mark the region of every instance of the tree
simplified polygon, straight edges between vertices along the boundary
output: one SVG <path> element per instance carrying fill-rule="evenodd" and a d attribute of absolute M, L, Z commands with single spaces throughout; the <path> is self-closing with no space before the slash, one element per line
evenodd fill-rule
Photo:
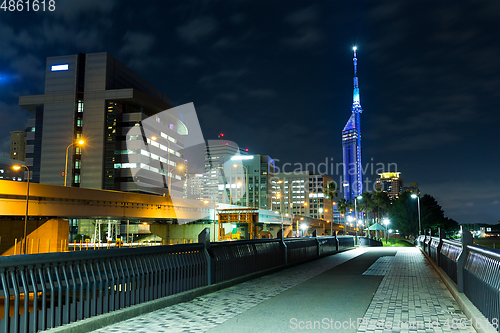
<path fill-rule="evenodd" d="M 393 224 L 393 228 L 398 229 L 404 235 L 418 235 L 418 208 L 415 200 L 411 198 L 411 193 L 407 191 L 400 194 L 398 199 L 394 200 L 390 211 L 391 215 L 391 221 Z M 455 221 L 444 216 L 444 213 L 441 206 L 440 206 L 435 198 L 427 194 L 420 198 L 421 218 L 421 222 L 423 231 L 431 229 L 434 234 L 440 229 L 448 234 L 452 234 L 458 230 L 458 223 Z"/>
<path fill-rule="evenodd" d="M 374 204 L 373 199 L 372 193 L 370 192 L 365 192 L 363 193 L 362 194 L 362 199 L 358 199 L 358 204 L 359 210 L 366 213 L 366 219 L 368 222 L 369 217 L 368 215 L 370 211 L 371 211 Z M 367 227 L 369 226 L 367 223 Z"/>
<path fill-rule="evenodd" d="M 327 185 L 324 189 L 324 194 L 326 198 L 332 202 L 332 217 L 333 215 L 333 209 L 334 203 L 336 198 L 338 198 L 338 188 L 335 182 L 331 181 L 333 182 L 328 183 Z"/>
<path fill-rule="evenodd" d="M 421 219 L 422 229 L 425 230 L 431 229 L 435 233 L 440 229 L 447 233 L 453 233 L 457 231 L 459 227 L 457 222 L 444 216 L 444 212 L 439 204 L 435 198 L 427 194 L 420 198 L 421 214 Z"/>
<path fill-rule="evenodd" d="M 340 213 L 345 217 L 347 212 L 348 211 L 351 209 L 352 205 L 353 204 L 344 198 L 341 198 L 338 203 L 337 208 Z M 346 224 L 345 222 L 345 218 L 344 219 L 344 228 Z"/>
<path fill-rule="evenodd" d="M 331 223 L 335 222 L 334 221 L 334 207 L 335 201 L 334 201 L 338 196 L 338 188 L 336 183 L 332 181 L 333 182 L 328 183 L 326 187 L 324 187 L 323 191 L 326 199 L 330 200 L 331 202 L 331 211 L 332 219 Z"/>
<path fill-rule="evenodd" d="M 398 229 L 401 234 L 405 236 L 410 235 L 418 235 L 418 215 L 417 206 L 414 201 L 411 197 L 411 192 L 406 191 L 401 193 L 397 199 L 392 202 L 392 206 L 390 212 L 391 228 Z"/>
<path fill-rule="evenodd" d="M 388 212 L 391 206 L 391 201 L 387 193 L 380 190 L 376 190 L 373 195 L 373 201 L 374 203 L 373 208 L 373 212 L 377 214 L 377 222 L 379 221 L 382 215 L 386 215 Z"/>

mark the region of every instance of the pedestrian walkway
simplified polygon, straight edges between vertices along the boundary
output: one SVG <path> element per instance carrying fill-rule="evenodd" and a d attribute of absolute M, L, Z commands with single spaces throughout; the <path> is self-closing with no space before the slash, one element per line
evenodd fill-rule
<path fill-rule="evenodd" d="M 175 305 L 103 328 L 94 332 L 270 332 L 320 331 L 324 330 L 344 332 L 475 332 L 436 273 L 417 248 L 361 248 L 337 254 L 297 266 L 200 297 L 188 302 Z"/>

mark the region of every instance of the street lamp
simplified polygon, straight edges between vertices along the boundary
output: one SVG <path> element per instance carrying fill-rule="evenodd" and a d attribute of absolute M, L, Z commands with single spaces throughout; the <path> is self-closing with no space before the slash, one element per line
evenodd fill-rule
<path fill-rule="evenodd" d="M 420 203 L 420 199 L 419 195 L 415 194 L 412 194 L 411 197 L 412 198 L 414 199 L 417 198 L 418 209 L 418 213 L 419 229 L 419 235 L 421 235 L 421 220 Z"/>
<path fill-rule="evenodd" d="M 248 168 L 243 165 L 241 165 L 244 169 L 245 173 L 246 187 L 246 207 L 248 207 L 249 201 L 248 190 L 249 192 L 248 175 Z M 239 166 L 237 164 L 233 164 L 233 167 L 236 168 Z M 272 203 L 272 200 L 271 201 Z"/>
<path fill-rule="evenodd" d="M 359 196 L 355 197 L 355 237 L 356 243 L 357 245 L 358 229 L 357 231 L 358 227 L 357 222 L 358 221 L 357 208 L 357 200 L 361 200 L 363 197 L 361 195 L 357 195 Z"/>
<path fill-rule="evenodd" d="M 24 229 L 24 245 L 23 250 L 24 254 L 27 254 L 27 223 L 28 217 L 29 197 L 29 192 L 30 176 L 30 172 L 29 168 L 25 165 L 14 165 L 13 168 L 15 170 L 19 170 L 22 168 L 20 167 L 25 167 L 27 170 L 27 183 L 26 204 L 25 218 Z"/>
<path fill-rule="evenodd" d="M 308 227 L 307 224 L 303 223 L 302 223 L 300 227 L 302 229 L 303 233 L 303 237 L 307 236 L 306 235 L 306 231 Z"/>
<path fill-rule="evenodd" d="M 213 221 L 214 225 L 213 236 L 213 240 L 215 243 L 216 226 L 216 205 L 214 201 L 208 200 L 207 200 L 202 201 L 206 204 L 210 203 L 209 202 L 213 203 L 214 208 Z"/>
<path fill-rule="evenodd" d="M 75 144 L 77 144 L 80 146 L 82 146 L 85 142 L 85 141 L 81 139 L 79 140 L 74 142 L 68 145 L 66 151 L 65 165 L 64 180 L 64 186 L 67 186 L 67 174 L 68 158 L 69 148 Z"/>
<path fill-rule="evenodd" d="M 390 223 L 389 219 L 385 218 L 383 221 L 384 225 L 385 223 L 386 229 L 386 244 L 388 243 L 387 230 L 388 232 L 387 228 L 389 223 Z"/>
<path fill-rule="evenodd" d="M 348 222 L 348 224 L 351 228 L 352 225 L 352 221 L 355 219 L 353 217 L 349 215 L 347 218 Z"/>

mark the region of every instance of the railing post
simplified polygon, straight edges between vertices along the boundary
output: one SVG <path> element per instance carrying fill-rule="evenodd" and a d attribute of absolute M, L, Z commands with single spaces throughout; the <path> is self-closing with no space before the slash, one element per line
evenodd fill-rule
<path fill-rule="evenodd" d="M 317 237 L 317 229 L 315 229 L 312 234 L 312 237 L 314 237 L 316 241 L 317 247 L 317 256 L 319 257 L 321 254 L 321 247 L 319 241 Z"/>
<path fill-rule="evenodd" d="M 431 253 L 432 235 L 432 229 L 429 229 L 429 236 L 430 242 L 428 244 L 428 250 L 427 248 L 428 252 L 427 252 L 430 258 L 431 256 L 432 258 Z"/>
<path fill-rule="evenodd" d="M 280 248 L 282 252 L 282 263 L 283 265 L 287 265 L 288 261 L 287 254 L 287 246 L 284 240 L 284 238 L 281 238 L 280 241 Z"/>
<path fill-rule="evenodd" d="M 465 285 L 464 284 L 464 269 L 465 263 L 467 259 L 468 253 L 467 245 L 472 245 L 473 241 L 472 234 L 468 230 L 461 226 L 462 246 L 462 251 L 457 259 L 457 276 L 458 288 L 459 292 L 463 293 Z"/>
<path fill-rule="evenodd" d="M 335 230 L 334 234 L 336 246 L 336 252 L 340 251 L 339 250 L 339 242 L 338 244 L 337 232 L 339 231 Z"/>
<path fill-rule="evenodd" d="M 204 246 L 204 251 L 207 262 L 207 285 L 211 285 L 213 282 L 213 269 L 214 267 L 213 260 L 209 254 L 208 251 L 209 246 L 210 248 L 210 229 L 208 228 L 204 228 L 200 233 L 198 236 L 198 243 L 203 244 Z"/>
<path fill-rule="evenodd" d="M 440 229 L 442 228 L 439 228 L 439 242 L 437 250 L 437 263 L 438 267 L 442 267 L 441 250 L 443 243 L 443 239 L 447 238 L 446 237 L 445 232 Z"/>

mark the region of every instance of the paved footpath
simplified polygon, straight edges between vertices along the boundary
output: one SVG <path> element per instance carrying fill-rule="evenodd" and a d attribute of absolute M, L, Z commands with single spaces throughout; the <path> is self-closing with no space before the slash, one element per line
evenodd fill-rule
<path fill-rule="evenodd" d="M 348 332 L 475 332 L 443 283 L 417 248 L 363 248 L 347 251 L 294 267 L 203 296 L 188 302 L 178 304 L 102 328 L 93 332 L 210 332 L 274 332 L 321 331 Z"/>

